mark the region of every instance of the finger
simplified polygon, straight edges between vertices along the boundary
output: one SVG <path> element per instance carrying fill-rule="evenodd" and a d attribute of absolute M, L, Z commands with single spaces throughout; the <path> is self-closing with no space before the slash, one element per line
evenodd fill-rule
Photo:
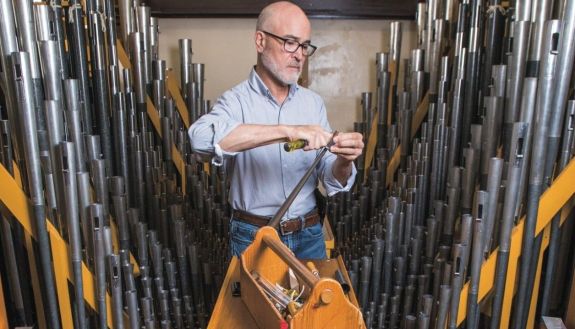
<path fill-rule="evenodd" d="M 353 161 L 357 159 L 359 155 L 353 154 L 354 155 L 341 154 L 337 154 L 338 157 L 349 161 Z"/>
<path fill-rule="evenodd" d="M 342 148 L 334 146 L 330 150 L 332 153 L 343 156 L 354 156 L 356 157 L 360 155 L 361 153 L 361 149 L 353 148 Z"/>
<path fill-rule="evenodd" d="M 352 139 L 344 139 L 346 140 L 341 140 L 335 144 L 336 147 L 341 148 L 342 148 L 363 149 L 364 145 L 363 141 L 362 140 Z"/>
<path fill-rule="evenodd" d="M 330 149 L 330 151 L 335 152 L 342 152 L 342 150 L 346 148 L 353 149 L 357 149 L 361 152 L 364 146 L 363 140 L 360 137 L 362 136 L 359 134 L 351 134 L 342 134 L 341 139 L 338 135 L 334 140 L 334 145 Z"/>

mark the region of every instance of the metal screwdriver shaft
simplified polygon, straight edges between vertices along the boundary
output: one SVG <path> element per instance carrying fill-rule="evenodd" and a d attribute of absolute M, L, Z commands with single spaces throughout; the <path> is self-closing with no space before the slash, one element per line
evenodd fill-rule
<path fill-rule="evenodd" d="M 308 179 L 318 163 L 333 144 L 333 138 L 339 133 L 335 130 L 330 141 L 324 148 L 323 146 L 312 164 L 298 183 L 294 189 L 287 198 L 281 206 L 278 211 L 270 221 L 267 225 L 276 228 L 277 228 L 282 217 L 293 202 L 295 198 L 299 193 Z"/>

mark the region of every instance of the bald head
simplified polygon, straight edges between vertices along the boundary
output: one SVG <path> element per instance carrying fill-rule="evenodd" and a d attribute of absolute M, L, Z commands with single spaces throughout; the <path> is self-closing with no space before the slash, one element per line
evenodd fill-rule
<path fill-rule="evenodd" d="M 308 18 L 301 8 L 291 2 L 285 1 L 280 1 L 271 4 L 265 7 L 264 8 L 259 15 L 256 27 L 256 30 L 273 31 L 278 27 L 294 21 L 309 27 L 310 25 Z"/>
<path fill-rule="evenodd" d="M 258 19 L 255 34 L 255 44 L 258 55 L 256 71 L 262 80 L 270 89 L 275 89 L 280 94 L 287 95 L 288 86 L 297 82 L 306 58 L 303 48 L 310 45 L 311 25 L 304 11 L 293 3 L 286 1 L 279 1 L 266 6 L 261 12 Z M 289 40 L 288 48 L 285 47 Z"/>

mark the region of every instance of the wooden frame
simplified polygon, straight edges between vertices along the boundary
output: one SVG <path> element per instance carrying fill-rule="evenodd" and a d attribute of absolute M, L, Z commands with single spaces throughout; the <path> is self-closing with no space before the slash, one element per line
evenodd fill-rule
<path fill-rule="evenodd" d="M 312 18 L 362 19 L 413 19 L 416 11 L 417 1 L 413 0 L 314 0 L 310 1 L 294 0 L 293 2 L 297 4 Z M 215 18 L 255 18 L 264 6 L 270 3 L 270 1 L 258 0 L 150 0 L 149 4 L 152 10 L 152 15 L 159 17 L 189 17 L 204 18 L 208 17 Z"/>

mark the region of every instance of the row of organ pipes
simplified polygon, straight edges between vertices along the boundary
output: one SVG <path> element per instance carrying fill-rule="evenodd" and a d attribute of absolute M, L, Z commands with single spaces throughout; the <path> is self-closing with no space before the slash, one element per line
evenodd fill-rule
<path fill-rule="evenodd" d="M 526 328 L 530 311 L 538 318 L 559 313 L 566 297 L 560 287 L 565 286 L 565 273 L 571 273 L 569 254 L 571 233 L 560 227 L 560 213 L 551 222 L 550 242 L 540 283 L 535 281 L 543 233 L 534 235 L 540 197 L 571 159 L 574 151 L 575 103 L 572 97 L 573 48 L 575 5 L 572 1 L 513 1 L 505 8 L 500 1 L 430 1 L 417 4 L 417 46 L 401 62 L 401 24 L 392 22 L 389 51 L 375 54 L 375 91 L 361 93 L 362 118 L 354 124 L 354 129 L 363 133 L 368 141 L 367 151 L 357 162 L 360 180 L 351 192 L 332 197 L 327 213 L 335 229 L 337 252 L 343 256 L 368 328 Z M 502 314 L 504 293 L 515 288 L 506 285 L 512 228 L 525 216 L 520 259 L 511 315 Z M 493 288 L 484 300 L 478 300 L 479 285 L 481 272 L 482 263 L 494 252 L 498 253 Z M 465 317 L 459 316 L 462 288 L 468 282 Z M 532 295 L 539 286 L 541 290 L 535 309 L 530 309 Z M 403 73 L 403 84 L 398 83 L 398 71 Z M 566 251 L 560 252 L 559 245 L 567 246 Z"/>
<path fill-rule="evenodd" d="M 167 87 L 170 72 L 164 60 L 159 58 L 159 20 L 151 16 L 150 7 L 135 1 L 89 0 L 85 2 L 70 0 L 64 7 L 61 1 L 43 2 L 1 0 L 1 39 L 0 159 L 8 174 L 22 179 L 22 188 L 30 199 L 37 267 L 26 255 L 23 228 L 11 214 L 1 214 L 2 274 L 10 327 L 39 325 L 53 329 L 63 327 L 51 259 L 55 257 L 69 257 L 72 284 L 70 296 L 74 328 L 205 328 L 228 264 L 226 223 L 229 215 L 225 186 L 225 171 L 213 166 L 209 174 L 191 154 L 187 132 L 189 124 L 208 111 L 211 104 L 204 97 L 204 64 L 192 62 L 192 39 L 180 39 L 181 76 L 175 92 Z M 68 255 L 52 255 L 47 225 L 55 227 L 68 244 Z M 83 263 L 94 276 L 95 308 L 86 304 L 82 269 Z M 43 310 L 36 309 L 34 294 L 41 294 Z M 40 292 L 31 287 L 32 275 L 40 280 Z M 184 106 L 176 107 L 175 93 L 183 100 Z M 128 54 L 129 60 L 122 63 L 122 54 Z"/>
<path fill-rule="evenodd" d="M 229 263 L 227 183 L 225 168 L 202 163 L 191 153 L 186 128 L 211 107 L 204 97 L 205 65 L 192 62 L 192 39 L 179 39 L 180 78 L 177 90 L 169 88 L 169 78 L 176 79 L 159 55 L 159 25 L 146 5 L 130 0 L 70 0 L 64 8 L 60 0 L 48 3 L 19 0 L 0 0 L 1 101 L 0 106 L 0 161 L 10 176 L 21 177 L 22 187 L 31 201 L 31 221 L 35 230 L 36 266 L 28 259 L 23 229 L 11 214 L 1 213 L 2 277 L 11 327 L 45 323 L 48 328 L 62 328 L 51 260 L 53 256 L 46 225 L 53 225 L 67 242 L 73 286 L 70 295 L 75 328 L 205 328 Z M 327 219 L 335 232 L 336 254 L 343 257 L 368 328 L 507 327 L 501 313 L 507 268 L 511 230 L 521 217 L 526 216 L 517 289 L 509 327 L 524 328 L 528 317 L 538 257 L 542 238 L 534 233 L 539 198 L 573 156 L 575 104 L 571 97 L 575 3 L 569 0 L 513 1 L 504 7 L 500 1 L 429 0 L 416 6 L 417 45 L 402 58 L 402 22 L 391 22 L 389 51 L 375 54 L 376 91 L 361 94 L 362 117 L 353 127 L 364 134 L 367 148 L 357 162 L 358 178 L 352 191 L 329 198 Z M 537 315 L 548 315 L 560 308 L 554 293 L 565 267 L 559 244 L 571 236 L 554 217 Z M 480 306 L 478 295 L 481 264 L 499 246 L 493 292 Z M 93 273 L 95 308 L 85 303 L 82 263 Z M 457 321 L 462 285 L 469 281 L 465 322 Z M 35 308 L 33 294 L 42 294 L 44 312 Z M 34 290 L 30 282 L 34 274 L 41 280 L 41 291 Z M 490 316 L 481 310 L 490 303 Z M 122 62 L 122 52 L 128 55 L 129 62 Z M 177 105 L 180 96 L 186 106 Z"/>

